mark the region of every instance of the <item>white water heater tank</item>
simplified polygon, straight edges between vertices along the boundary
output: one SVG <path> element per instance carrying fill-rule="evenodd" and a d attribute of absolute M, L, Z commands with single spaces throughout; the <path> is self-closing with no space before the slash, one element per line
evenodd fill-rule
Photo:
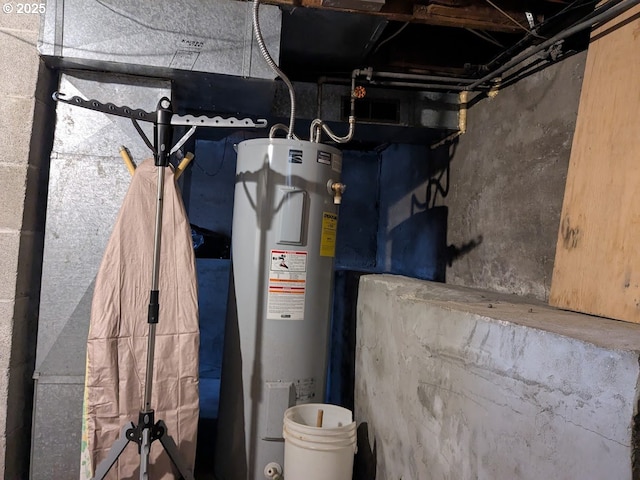
<path fill-rule="evenodd" d="M 297 404 L 324 402 L 333 282 L 333 269 L 338 217 L 330 185 L 340 181 L 342 158 L 340 150 L 322 144 L 292 139 L 253 139 L 239 143 L 232 234 L 232 281 L 223 360 L 216 455 L 216 475 L 220 480 L 265 479 L 264 470 L 271 461 L 283 465 L 284 447 L 282 432 L 284 411 Z"/>

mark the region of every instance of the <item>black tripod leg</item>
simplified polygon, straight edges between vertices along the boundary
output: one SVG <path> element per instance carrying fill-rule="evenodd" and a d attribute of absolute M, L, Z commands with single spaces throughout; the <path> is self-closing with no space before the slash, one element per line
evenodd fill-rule
<path fill-rule="evenodd" d="M 124 450 L 129 442 L 126 434 L 129 429 L 133 428 L 133 423 L 129 426 L 125 425 L 121 431 L 121 433 L 117 441 L 112 445 L 107 456 L 97 467 L 95 474 L 92 480 L 103 480 Z"/>
<path fill-rule="evenodd" d="M 171 436 L 167 432 L 166 424 L 160 419 L 157 424 L 162 428 L 162 433 L 159 439 L 163 447 L 180 474 L 183 480 L 194 480 L 193 474 L 189 470 L 180 456 L 177 446 Z"/>

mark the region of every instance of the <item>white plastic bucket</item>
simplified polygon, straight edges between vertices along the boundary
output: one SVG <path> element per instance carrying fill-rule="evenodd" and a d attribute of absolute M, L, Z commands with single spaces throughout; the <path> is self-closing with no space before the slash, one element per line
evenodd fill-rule
<path fill-rule="evenodd" d="M 285 412 L 283 426 L 283 436 L 285 440 L 284 459 L 284 479 L 289 480 L 352 480 L 352 475 L 354 455 L 356 451 L 356 423 L 352 420 L 352 411 L 335 405 L 325 404 L 305 404 L 292 407 Z M 323 416 L 322 427 L 317 427 L 316 423 L 319 410 L 323 410 Z"/>

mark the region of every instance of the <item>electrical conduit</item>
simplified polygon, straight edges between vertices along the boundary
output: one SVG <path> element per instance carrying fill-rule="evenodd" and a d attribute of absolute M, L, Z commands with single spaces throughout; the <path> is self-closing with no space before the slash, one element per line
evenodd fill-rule
<path fill-rule="evenodd" d="M 284 81 L 288 88 L 290 96 L 290 120 L 287 132 L 287 138 L 292 139 L 294 138 L 294 129 L 296 105 L 294 89 L 290 80 L 278 66 L 269 53 L 263 39 L 259 23 L 259 8 L 260 0 L 254 0 L 253 5 L 253 23 L 254 33 L 261 53 L 263 57 L 272 70 Z"/>

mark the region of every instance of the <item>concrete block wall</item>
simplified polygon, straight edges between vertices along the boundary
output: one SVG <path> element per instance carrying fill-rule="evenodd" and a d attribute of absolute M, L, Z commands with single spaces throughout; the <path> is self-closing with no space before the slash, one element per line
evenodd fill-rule
<path fill-rule="evenodd" d="M 360 443 L 357 464 L 359 471 L 369 471 L 368 480 L 426 480 L 465 479 L 496 480 L 583 479 L 587 480 L 640 478 L 640 472 L 633 465 L 639 447 L 637 417 L 640 373 L 640 326 L 555 309 L 536 301 L 526 301 L 518 297 L 388 275 L 362 276 L 358 300 L 355 412 L 360 432 L 368 435 L 368 443 Z"/>
<path fill-rule="evenodd" d="M 28 468 L 33 390 L 32 378 L 35 358 L 35 340 L 36 336 L 47 177 L 47 155 L 51 145 L 53 108 L 50 96 L 55 80 L 54 75 L 45 68 L 37 55 L 36 46 L 40 21 L 39 14 L 5 13 L 0 15 L 0 83 L 3 89 L 0 98 L 0 147 L 3 154 L 0 160 L 0 286 L 0 476 L 7 479 L 22 479 L 28 477 Z"/>

